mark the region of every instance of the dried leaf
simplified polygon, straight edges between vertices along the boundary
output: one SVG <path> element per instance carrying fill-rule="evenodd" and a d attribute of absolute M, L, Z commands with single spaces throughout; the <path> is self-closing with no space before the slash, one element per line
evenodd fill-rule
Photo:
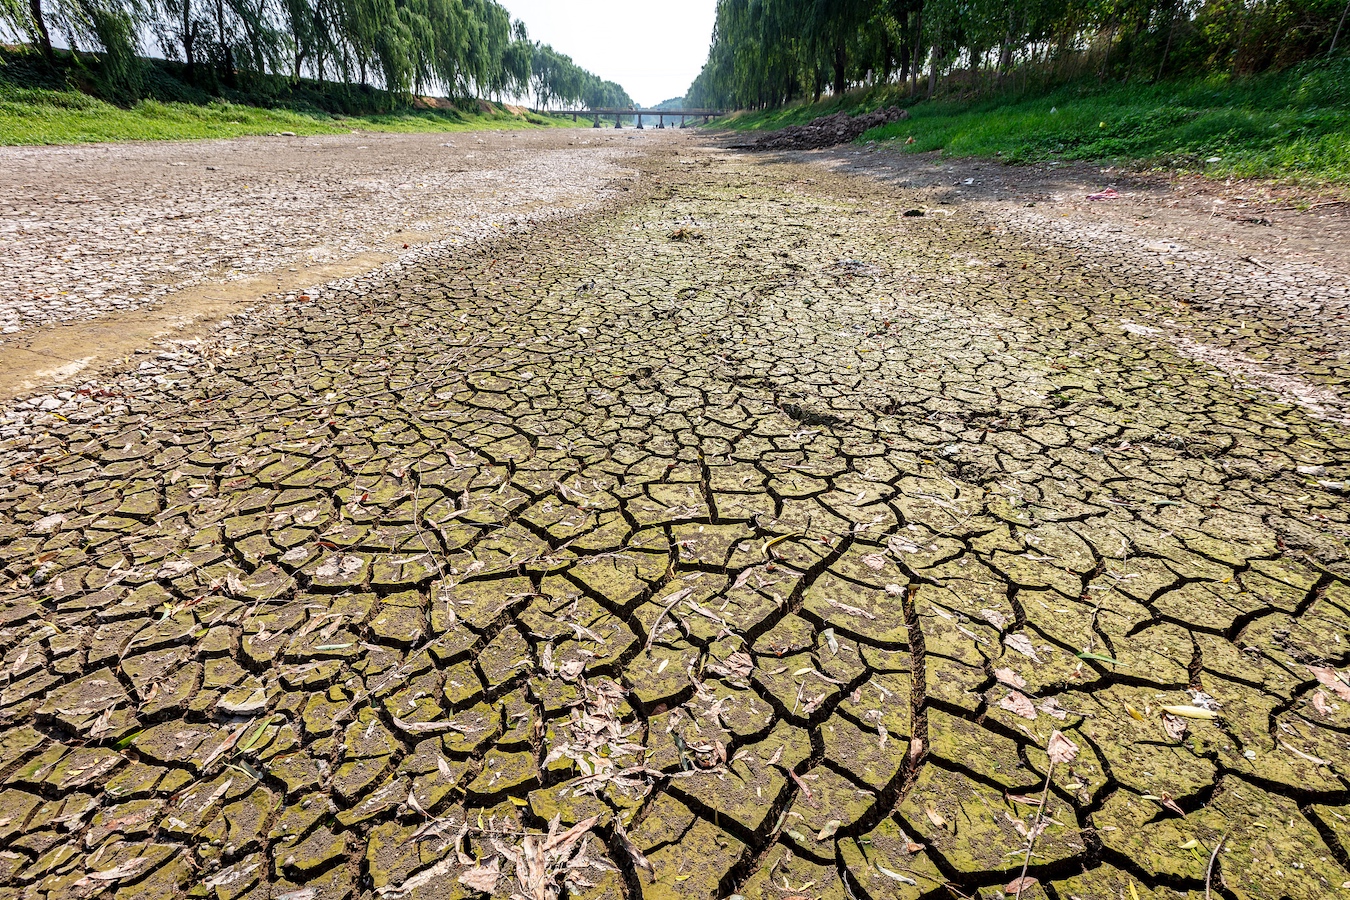
<path fill-rule="evenodd" d="M 376 889 L 375 893 L 382 897 L 390 897 L 398 900 L 414 892 L 421 887 L 438 879 L 452 872 L 456 864 L 455 859 L 447 857 L 435 865 L 414 875 L 400 885 L 387 885 Z"/>
<path fill-rule="evenodd" d="M 1008 623 L 1007 617 L 1000 612 L 990 609 L 982 609 L 979 614 L 985 621 L 1001 631 L 1005 629 Z"/>
<path fill-rule="evenodd" d="M 1027 890 L 1034 886 L 1038 883 L 1038 879 L 1031 876 L 1023 876 L 1009 883 L 1004 889 L 1006 893 L 1011 894 L 1015 896 L 1020 895 L 1021 891 Z"/>
<path fill-rule="evenodd" d="M 467 822 L 462 825 L 460 829 L 456 834 L 454 841 L 454 850 L 456 858 L 461 865 L 470 866 L 476 862 L 464 849 L 464 843 L 469 831 L 469 827 Z"/>
<path fill-rule="evenodd" d="M 88 873 L 82 880 L 105 881 L 117 881 L 135 875 L 150 861 L 143 857 L 134 857 L 113 868 L 102 871 Z"/>
<path fill-rule="evenodd" d="M 999 707 L 1023 718 L 1033 721 L 1037 718 L 1037 712 L 1032 701 L 1024 695 L 1016 691 L 1012 691 L 999 702 Z"/>
<path fill-rule="evenodd" d="M 842 820 L 833 819 L 828 821 L 816 836 L 816 840 L 822 842 L 834 836 L 838 830 L 843 824 Z"/>
<path fill-rule="evenodd" d="M 1052 764 L 1065 764 L 1073 762 L 1079 753 L 1079 747 L 1067 738 L 1060 732 L 1056 730 L 1051 736 L 1047 745 L 1047 754 Z"/>
<path fill-rule="evenodd" d="M 473 890 L 489 894 L 493 893 L 500 878 L 500 859 L 494 856 L 489 864 L 483 865 L 478 865 L 459 876 L 458 882 Z"/>
<path fill-rule="evenodd" d="M 1282 747 L 1299 758 L 1319 766 L 1329 766 L 1329 762 L 1295 748 L 1283 740 L 1278 741 Z"/>
<path fill-rule="evenodd" d="M 1001 683 L 1013 688 L 1018 689 L 1025 687 L 1027 683 L 1024 679 L 1010 668 L 1001 668 L 994 671 L 995 678 Z"/>
<path fill-rule="evenodd" d="M 543 837 L 532 835 L 525 838 L 515 859 L 517 879 L 521 887 L 532 900 L 548 900 L 548 891 L 551 881 L 548 875 L 543 845 Z"/>
<path fill-rule="evenodd" d="M 918 545 L 898 535 L 894 535 L 888 538 L 887 543 L 888 550 L 898 558 L 902 553 L 917 553 L 922 550 Z"/>
<path fill-rule="evenodd" d="M 200 768 L 204 771 L 217 759 L 232 749 L 246 729 L 252 724 L 253 720 L 242 723 L 233 730 L 206 758 L 201 764 Z"/>
<path fill-rule="evenodd" d="M 548 839 L 544 845 L 543 850 L 547 853 L 552 853 L 559 856 L 566 856 L 571 847 L 587 833 L 599 820 L 599 816 L 593 816 L 576 824 L 564 832 Z"/>
<path fill-rule="evenodd" d="M 311 887 L 307 887 L 277 895 L 275 900 L 315 900 L 318 895 L 317 889 Z"/>
<path fill-rule="evenodd" d="M 477 728 L 465 728 L 451 721 L 431 722 L 409 722 L 395 716 L 390 717 L 397 728 L 409 734 L 435 733 L 445 731 L 457 731 L 461 733 L 468 733 L 481 730 Z"/>
<path fill-rule="evenodd" d="M 743 651 L 736 651 L 728 656 L 725 662 L 725 666 L 730 673 L 742 678 L 748 678 L 754 667 L 753 659 Z"/>
<path fill-rule="evenodd" d="M 1061 721 L 1067 720 L 1070 711 L 1064 709 L 1055 698 L 1048 698 L 1039 705 L 1039 710 Z"/>
<path fill-rule="evenodd" d="M 1321 684 L 1329 688 L 1343 701 L 1350 701 L 1350 685 L 1333 669 L 1329 667 L 1318 667 L 1308 666 L 1308 668 Z"/>
<path fill-rule="evenodd" d="M 947 828 L 947 822 L 943 816 L 929 805 L 925 810 L 926 815 L 932 824 L 939 828 Z"/>
<path fill-rule="evenodd" d="M 629 855 L 635 867 L 646 870 L 654 883 L 655 875 L 653 866 L 629 836 L 621 821 L 615 817 L 614 824 L 615 833 L 625 850 Z"/>
<path fill-rule="evenodd" d="M 1186 733 L 1187 727 L 1185 720 L 1166 712 L 1163 717 L 1163 725 L 1166 732 L 1173 741 L 1180 742 Z"/>
<path fill-rule="evenodd" d="M 895 881 L 913 886 L 917 886 L 917 882 L 913 879 L 901 874 L 888 869 L 882 866 L 878 863 L 875 868 L 885 876 Z"/>
<path fill-rule="evenodd" d="M 869 612 L 858 607 L 852 606 L 827 596 L 824 601 L 830 606 L 848 614 L 857 617 L 868 620 L 876 620 L 876 615 Z"/>
<path fill-rule="evenodd" d="M 1033 645 L 1029 637 L 1022 633 L 1008 634 L 1004 640 L 1005 644 L 1010 648 L 1023 655 L 1035 660 L 1039 661 Z"/>
<path fill-rule="evenodd" d="M 1319 690 L 1312 696 L 1312 704 L 1315 710 L 1322 716 L 1328 716 L 1332 714 L 1334 710 L 1325 693 Z"/>
<path fill-rule="evenodd" d="M 676 591 L 670 596 L 651 628 L 644 649 L 649 651 L 659 631 L 661 624 L 672 608 L 681 601 L 694 594 L 692 588 L 687 587 Z"/>

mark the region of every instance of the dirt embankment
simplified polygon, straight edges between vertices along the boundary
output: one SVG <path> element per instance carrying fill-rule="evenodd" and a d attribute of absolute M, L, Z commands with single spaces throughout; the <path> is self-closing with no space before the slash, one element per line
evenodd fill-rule
<path fill-rule="evenodd" d="M 892 107 L 853 117 L 842 112 L 818 118 L 805 125 L 788 127 L 764 135 L 751 141 L 732 145 L 737 149 L 760 151 L 777 150 L 804 150 L 819 149 L 851 143 L 871 129 L 909 118 L 908 111 Z"/>

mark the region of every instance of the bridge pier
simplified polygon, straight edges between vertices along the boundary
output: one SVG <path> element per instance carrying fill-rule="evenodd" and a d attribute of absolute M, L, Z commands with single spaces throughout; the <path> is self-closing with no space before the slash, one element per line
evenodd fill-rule
<path fill-rule="evenodd" d="M 639 130 L 644 130 L 643 119 L 642 115 L 640 113 L 637 117 L 637 123 L 636 128 Z"/>
<path fill-rule="evenodd" d="M 616 114 L 615 117 L 615 129 L 622 129 L 621 123 L 621 119 L 620 115 Z"/>
<path fill-rule="evenodd" d="M 664 119 L 663 114 L 659 119 L 658 129 L 665 130 Z"/>
<path fill-rule="evenodd" d="M 601 128 L 601 120 L 599 115 L 597 114 L 594 119 L 594 123 L 593 127 L 597 129 Z"/>

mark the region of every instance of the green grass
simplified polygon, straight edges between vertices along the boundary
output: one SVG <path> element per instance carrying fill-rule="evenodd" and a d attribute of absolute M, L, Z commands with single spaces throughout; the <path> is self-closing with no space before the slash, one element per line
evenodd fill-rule
<path fill-rule="evenodd" d="M 1041 94 L 911 103 L 903 92 L 871 91 L 816 105 L 804 105 L 737 116 L 722 123 L 736 129 L 777 128 L 840 110 L 857 113 L 891 103 L 908 106 L 911 119 L 865 133 L 862 140 L 894 142 L 906 152 L 940 151 L 949 156 L 998 156 L 1013 163 L 1055 159 L 1094 160 L 1198 171 L 1217 177 L 1256 177 L 1343 184 L 1350 182 L 1350 58 L 1297 67 L 1281 74 L 1241 80 L 1210 78 L 1145 85 L 1074 84 Z"/>
<path fill-rule="evenodd" d="M 337 134 L 355 130 L 379 132 L 448 132 L 487 129 L 513 129 L 572 124 L 570 120 L 532 115 L 521 117 L 504 110 L 491 113 L 438 110 L 412 110 L 356 116 L 249 106 L 218 100 L 204 104 L 143 100 L 126 109 L 74 91 L 32 90 L 8 90 L 0 89 L 0 145 L 67 144 L 101 141 L 151 140 L 180 140 L 266 134 L 288 131 L 298 134 Z"/>
<path fill-rule="evenodd" d="M 220 97 L 180 80 L 182 66 L 153 59 L 145 64 L 143 86 L 149 97 L 124 106 L 96 97 L 97 72 L 82 68 L 67 54 L 62 54 L 56 67 L 49 66 L 31 51 L 0 48 L 0 145 L 67 144 L 101 141 L 201 139 L 290 132 L 297 134 L 337 134 L 355 130 L 375 132 L 449 132 L 488 129 L 517 129 L 571 125 L 571 120 L 534 114 L 517 115 L 499 105 L 471 103 L 469 109 L 399 109 L 387 112 L 367 112 L 392 103 L 386 95 L 374 91 L 318 83 L 307 79 L 294 86 L 283 78 L 269 78 L 250 92 L 232 91 Z"/>

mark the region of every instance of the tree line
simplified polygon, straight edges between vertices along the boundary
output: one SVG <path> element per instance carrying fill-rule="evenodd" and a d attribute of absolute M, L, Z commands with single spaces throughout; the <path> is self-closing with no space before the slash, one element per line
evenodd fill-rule
<path fill-rule="evenodd" d="M 941 81 L 975 89 L 1003 86 L 1012 73 L 1036 70 L 1046 77 L 1158 78 L 1201 72 L 1252 74 L 1344 50 L 1350 0 L 718 0 L 716 20 L 708 61 L 689 91 L 689 102 L 702 106 L 770 107 L 805 96 L 818 100 L 827 88 L 839 95 L 853 86 L 893 83 L 930 96 Z"/>
<path fill-rule="evenodd" d="M 634 101 L 621 86 L 611 81 L 604 80 L 575 64 L 570 57 L 556 52 L 548 45 L 538 45 L 535 49 L 531 87 L 538 108 L 543 109 L 559 105 L 584 105 L 591 108 L 616 108 L 632 106 Z"/>
<path fill-rule="evenodd" d="M 236 88 L 265 77 L 281 76 L 297 83 L 303 76 L 339 85 L 372 85 L 403 101 L 437 89 L 456 97 L 514 98 L 535 95 L 542 103 L 630 102 L 622 88 L 585 70 L 547 45 L 531 43 L 524 22 L 514 21 L 497 0 L 0 0 L 0 27 L 35 45 L 48 60 L 55 60 L 54 35 L 78 58 L 94 53 L 101 76 L 124 94 L 136 94 L 145 44 L 155 44 L 167 59 L 181 61 L 187 82 L 210 88 Z"/>

